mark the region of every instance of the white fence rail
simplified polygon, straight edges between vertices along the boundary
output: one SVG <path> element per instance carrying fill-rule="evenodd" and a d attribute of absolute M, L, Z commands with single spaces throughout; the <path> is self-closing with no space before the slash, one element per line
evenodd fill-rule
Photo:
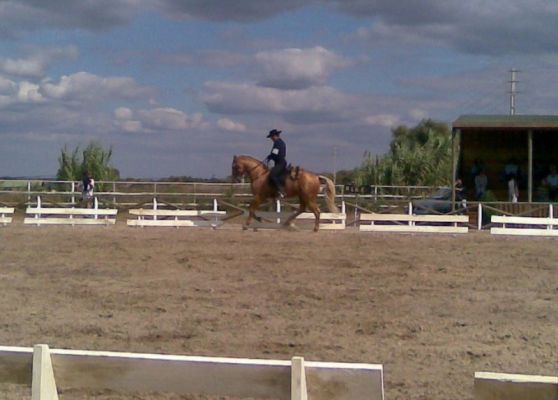
<path fill-rule="evenodd" d="M 0 347 L 0 383 L 25 384 L 32 386 L 32 400 L 58 400 L 57 390 L 79 389 L 110 390 L 121 392 L 169 392 L 183 395 L 194 394 L 209 396 L 229 396 L 243 398 L 294 400 L 384 400 L 383 365 L 318 362 L 306 362 L 302 357 L 295 357 L 289 361 L 180 356 L 168 355 L 49 349 L 47 345 L 37 345 L 33 348 L 11 347 Z"/>
<path fill-rule="evenodd" d="M 237 198 L 249 197 L 251 196 L 249 183 L 195 182 L 174 182 L 160 181 L 156 182 L 144 181 L 96 181 L 96 194 L 111 200 L 115 203 L 126 203 L 127 199 L 147 196 L 151 198 L 156 196 L 181 197 L 192 197 L 194 201 L 216 197 L 233 196 Z M 28 200 L 37 195 L 49 196 L 62 195 L 66 197 L 68 202 L 75 203 L 80 194 L 77 190 L 79 181 L 35 180 L 0 179 L 0 200 L 6 196 L 17 194 L 27 196 Z M 436 191 L 440 187 L 422 186 L 405 186 L 375 185 L 362 187 L 357 190 L 348 185 L 336 185 L 336 195 L 340 198 L 359 198 L 373 201 L 384 200 L 388 201 L 416 199 L 427 196 Z"/>
<path fill-rule="evenodd" d="M 218 210 L 218 203 L 216 199 L 213 200 L 213 209 L 209 210 L 192 210 L 170 209 L 160 209 L 156 198 L 154 198 L 151 208 L 130 209 L 129 214 L 130 218 L 126 221 L 128 226 L 143 227 L 208 227 L 215 228 L 223 224 L 222 218 L 226 217 L 226 211 L 222 211 Z"/>
<path fill-rule="evenodd" d="M 12 216 L 16 210 L 12 207 L 0 207 L 0 225 L 4 225 L 4 226 L 11 223 L 13 218 Z"/>
<path fill-rule="evenodd" d="M 558 399 L 558 377 L 511 374 L 484 372 L 476 372 L 474 384 L 474 400 L 554 400 Z"/>
<path fill-rule="evenodd" d="M 43 207 L 40 195 L 37 199 L 37 203 L 36 207 L 27 207 L 26 214 L 30 216 L 24 218 L 24 224 L 41 225 L 110 225 L 115 224 L 118 210 L 114 209 L 102 209 L 98 208 L 98 203 L 96 197 L 94 200 L 94 208 L 63 208 Z"/>

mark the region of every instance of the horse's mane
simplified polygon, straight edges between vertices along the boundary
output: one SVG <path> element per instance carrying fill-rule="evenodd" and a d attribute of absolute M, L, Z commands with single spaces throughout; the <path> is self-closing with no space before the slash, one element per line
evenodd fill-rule
<path fill-rule="evenodd" d="M 264 167 L 267 171 L 268 168 L 267 165 L 260 160 L 254 157 L 247 155 L 237 155 L 239 156 L 234 156 L 238 159 L 244 159 L 249 160 Z"/>

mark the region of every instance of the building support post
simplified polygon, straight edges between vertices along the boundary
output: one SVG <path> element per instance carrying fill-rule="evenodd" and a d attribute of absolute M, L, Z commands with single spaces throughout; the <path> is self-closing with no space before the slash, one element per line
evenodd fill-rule
<path fill-rule="evenodd" d="M 456 195 L 456 190 L 455 185 L 457 178 L 457 171 L 459 155 L 460 143 L 460 139 L 461 133 L 460 129 L 452 130 L 452 149 L 451 147 L 452 161 L 451 183 L 452 191 L 452 205 L 451 207 L 452 211 L 455 211 Z"/>
<path fill-rule="evenodd" d="M 533 191 L 533 132 L 530 128 L 528 131 L 528 201 L 530 204 L 533 200 L 533 195 L 532 197 Z"/>

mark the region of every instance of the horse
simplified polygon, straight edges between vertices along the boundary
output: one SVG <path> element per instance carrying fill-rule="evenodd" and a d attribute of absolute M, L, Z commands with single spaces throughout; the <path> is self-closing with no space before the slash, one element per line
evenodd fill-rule
<path fill-rule="evenodd" d="M 314 232 L 318 232 L 319 228 L 320 210 L 317 203 L 317 197 L 321 188 L 320 184 L 325 182 L 325 196 L 327 207 L 330 212 L 339 212 L 334 202 L 335 196 L 335 187 L 333 181 L 327 177 L 310 172 L 298 167 L 291 169 L 291 170 L 286 178 L 284 188 L 286 198 L 298 196 L 299 202 L 299 209 L 287 219 L 283 225 L 288 227 L 294 219 L 308 208 L 315 216 Z M 243 228 L 247 229 L 253 218 L 260 222 L 263 220 L 254 213 L 260 205 L 269 198 L 277 198 L 277 192 L 271 185 L 269 181 L 270 170 L 263 162 L 253 157 L 245 155 L 234 155 L 232 165 L 232 175 L 235 180 L 238 180 L 242 177 L 248 175 L 251 183 L 251 190 L 254 197 L 249 206 L 249 214 Z"/>

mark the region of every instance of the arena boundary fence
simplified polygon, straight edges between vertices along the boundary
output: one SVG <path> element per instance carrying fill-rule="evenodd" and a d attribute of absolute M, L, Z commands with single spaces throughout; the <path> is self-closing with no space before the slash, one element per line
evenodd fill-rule
<path fill-rule="evenodd" d="M 218 203 L 216 199 L 213 200 L 213 210 L 198 210 L 168 209 L 163 209 L 159 208 L 159 204 L 156 198 L 154 198 L 150 209 L 132 209 L 128 210 L 130 216 L 134 216 L 137 218 L 127 220 L 127 226 L 146 227 L 207 227 L 216 228 L 223 224 L 223 219 L 226 215 L 226 211 L 218 211 Z"/>
<path fill-rule="evenodd" d="M 526 212 L 527 215 L 491 215 L 490 230 L 491 234 L 503 235 L 538 236 L 558 236 L 558 229 L 554 228 L 558 225 L 558 218 L 554 218 L 554 208 L 552 204 L 548 204 L 548 208 L 544 207 L 539 207 Z M 546 216 L 535 216 L 529 215 L 535 213 L 540 214 L 543 210 Z M 479 204 L 479 210 L 482 210 L 482 205 Z M 481 229 L 481 225 L 479 222 L 479 229 Z"/>
<path fill-rule="evenodd" d="M 294 212 L 283 212 L 281 203 L 278 199 L 275 204 L 275 211 L 256 211 L 256 215 L 262 219 L 262 223 L 253 219 L 249 227 L 251 229 L 282 229 L 283 225 Z M 346 227 L 346 222 L 347 218 L 345 202 L 341 202 L 341 211 L 336 213 L 326 212 L 321 212 L 320 217 L 319 230 L 344 230 Z M 304 212 L 296 217 L 294 221 L 294 228 L 304 228 L 313 229 L 315 218 L 314 214 L 310 212 Z M 247 210 L 243 209 L 243 217 L 247 218 L 248 214 Z M 298 221 L 299 225 L 295 225 Z"/>
<path fill-rule="evenodd" d="M 474 400 L 481 400 L 554 400 L 558 399 L 558 377 L 510 374 L 487 372 L 475 372 L 474 381 Z"/>
<path fill-rule="evenodd" d="M 11 207 L 0 207 L 0 224 L 6 226 L 6 225 L 11 223 L 13 218 L 12 216 L 15 212 L 15 208 Z"/>
<path fill-rule="evenodd" d="M 30 224 L 39 226 L 44 225 L 60 224 L 65 225 L 112 225 L 116 223 L 116 217 L 118 210 L 114 209 L 99 209 L 97 198 L 94 198 L 94 208 L 50 208 L 42 206 L 40 195 L 37 199 L 37 203 L 36 207 L 28 207 L 25 214 L 33 216 L 24 218 L 24 224 Z"/>
<path fill-rule="evenodd" d="M 338 363 L 305 361 L 302 357 L 293 357 L 291 361 L 223 358 L 73 350 L 50 349 L 45 343 L 32 348 L 0 346 L 0 383 L 27 385 L 32 387 L 32 400 L 58 400 L 58 390 L 76 389 L 111 390 L 122 392 L 168 392 L 180 394 L 191 394 L 248 398 L 271 398 L 285 400 L 376 400 L 384 400 L 383 375 L 383 366 L 378 364 Z"/>
<path fill-rule="evenodd" d="M 411 201 L 408 206 L 408 213 L 406 214 L 361 213 L 358 220 L 359 224 L 359 231 L 393 232 L 414 233 L 467 233 L 469 230 L 469 215 L 441 214 L 417 215 L 413 214 L 413 206 Z"/>

